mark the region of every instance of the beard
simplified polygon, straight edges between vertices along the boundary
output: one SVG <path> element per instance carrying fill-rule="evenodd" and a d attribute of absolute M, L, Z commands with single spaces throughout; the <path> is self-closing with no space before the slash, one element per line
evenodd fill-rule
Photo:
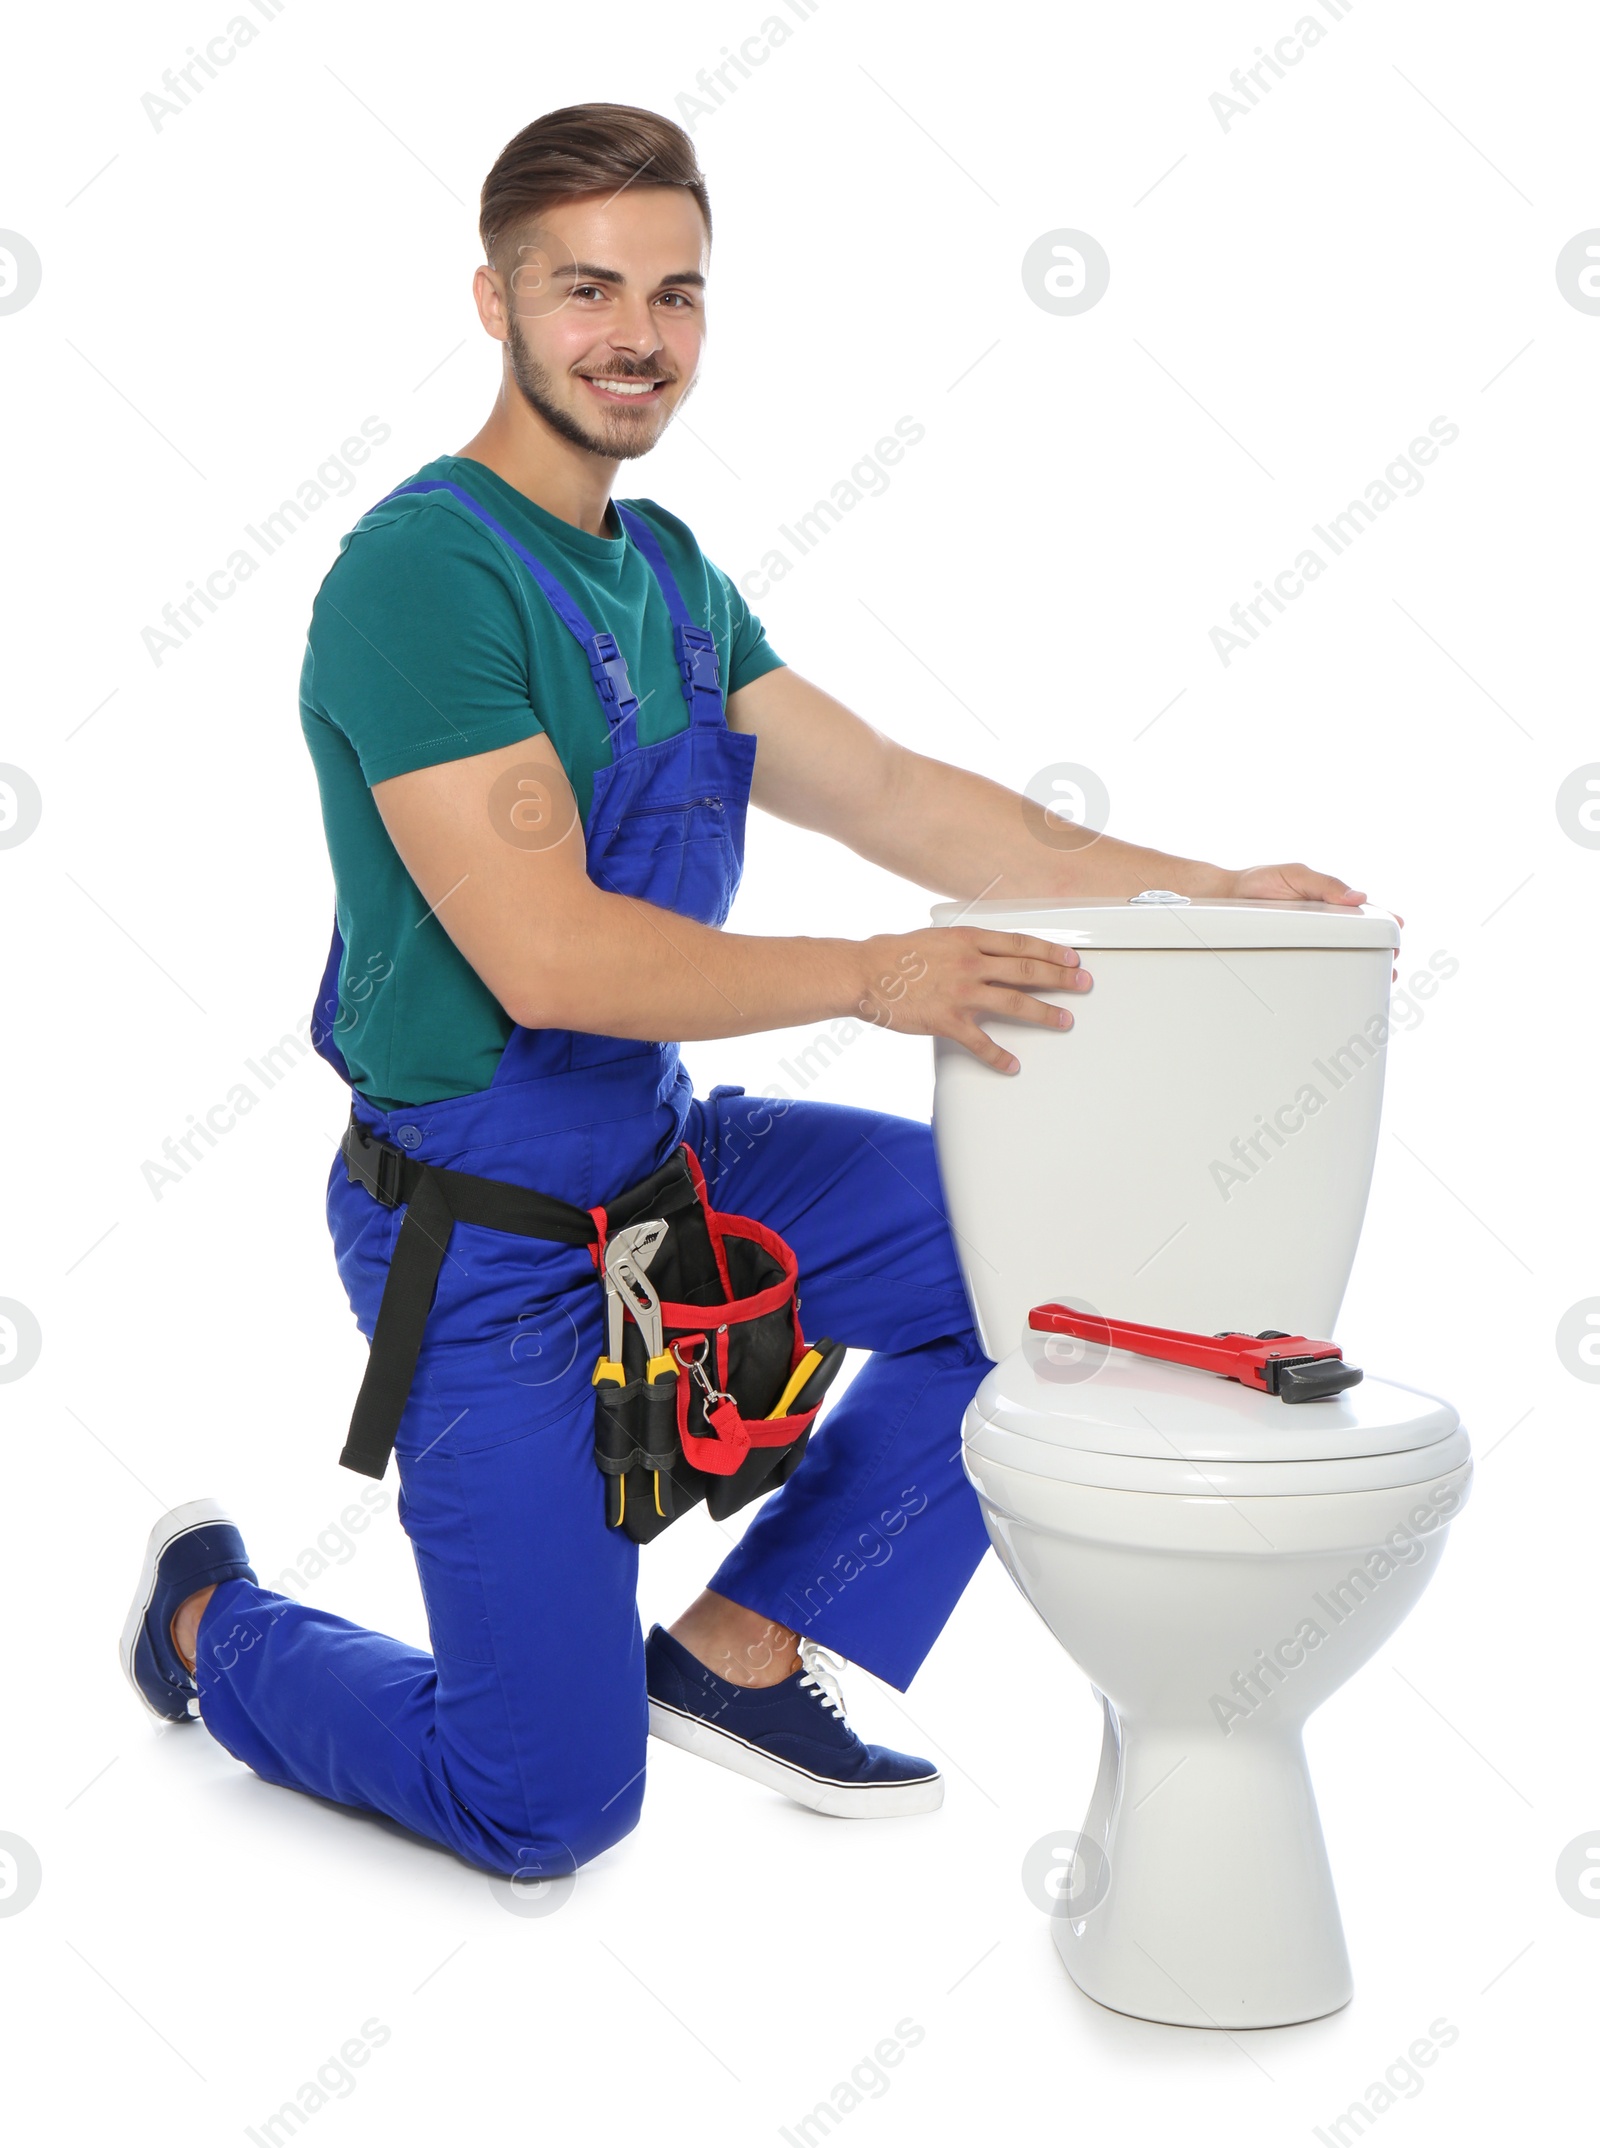
<path fill-rule="evenodd" d="M 552 373 L 530 352 L 514 313 L 509 318 L 509 348 L 512 374 L 526 402 L 558 436 L 580 449 L 612 459 L 636 459 L 648 453 L 655 444 L 662 427 L 658 424 L 647 435 L 619 412 L 615 417 L 597 410 L 592 431 L 555 399 Z M 660 374 L 632 369 L 616 374 L 616 378 L 659 379 Z"/>

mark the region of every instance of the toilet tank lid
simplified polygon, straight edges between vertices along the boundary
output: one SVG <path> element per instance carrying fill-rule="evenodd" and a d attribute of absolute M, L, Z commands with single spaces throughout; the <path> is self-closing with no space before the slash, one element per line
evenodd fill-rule
<path fill-rule="evenodd" d="M 1076 947 L 1118 949 L 1394 949 L 1400 945 L 1399 923 L 1392 914 L 1370 905 L 1355 907 L 1325 903 L 1208 898 L 1168 899 L 1088 898 L 1067 902 L 1053 896 L 936 904 L 930 913 L 934 924 L 980 926 L 1023 932 Z"/>

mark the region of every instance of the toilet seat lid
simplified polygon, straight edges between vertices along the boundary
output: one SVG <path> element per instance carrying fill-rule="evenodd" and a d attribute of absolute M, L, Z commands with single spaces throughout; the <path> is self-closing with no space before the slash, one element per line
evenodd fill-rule
<path fill-rule="evenodd" d="M 1438 1444 L 1458 1428 L 1460 1416 L 1448 1402 L 1400 1384 L 1372 1377 L 1328 1400 L 1291 1405 L 1220 1376 L 1057 1337 L 1032 1334 L 986 1376 L 972 1406 L 976 1416 L 999 1431 L 1051 1447 L 1156 1460 L 1277 1463 L 1331 1461 L 1397 1454 Z"/>

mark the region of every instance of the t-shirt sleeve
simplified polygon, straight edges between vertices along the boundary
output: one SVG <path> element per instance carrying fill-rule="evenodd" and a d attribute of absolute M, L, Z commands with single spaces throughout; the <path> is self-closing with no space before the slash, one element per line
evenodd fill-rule
<path fill-rule="evenodd" d="M 763 626 L 733 582 L 720 568 L 708 561 L 708 565 L 725 594 L 729 623 L 729 677 L 726 690 L 730 695 L 784 663 L 768 642 Z"/>
<path fill-rule="evenodd" d="M 314 604 L 309 643 L 308 687 L 315 705 L 352 743 L 368 787 L 399 774 L 511 745 L 544 729 L 530 701 L 524 630 L 517 592 L 497 551 L 488 551 L 478 532 L 447 513 L 431 509 L 426 544 L 404 514 L 353 535 L 321 586 Z"/>

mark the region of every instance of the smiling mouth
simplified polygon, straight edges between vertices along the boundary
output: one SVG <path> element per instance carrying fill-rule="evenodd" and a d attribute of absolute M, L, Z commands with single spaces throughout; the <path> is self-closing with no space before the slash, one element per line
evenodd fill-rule
<path fill-rule="evenodd" d="M 669 383 L 666 379 L 644 379 L 622 376 L 579 376 L 592 391 L 608 403 L 643 405 L 658 396 Z"/>

